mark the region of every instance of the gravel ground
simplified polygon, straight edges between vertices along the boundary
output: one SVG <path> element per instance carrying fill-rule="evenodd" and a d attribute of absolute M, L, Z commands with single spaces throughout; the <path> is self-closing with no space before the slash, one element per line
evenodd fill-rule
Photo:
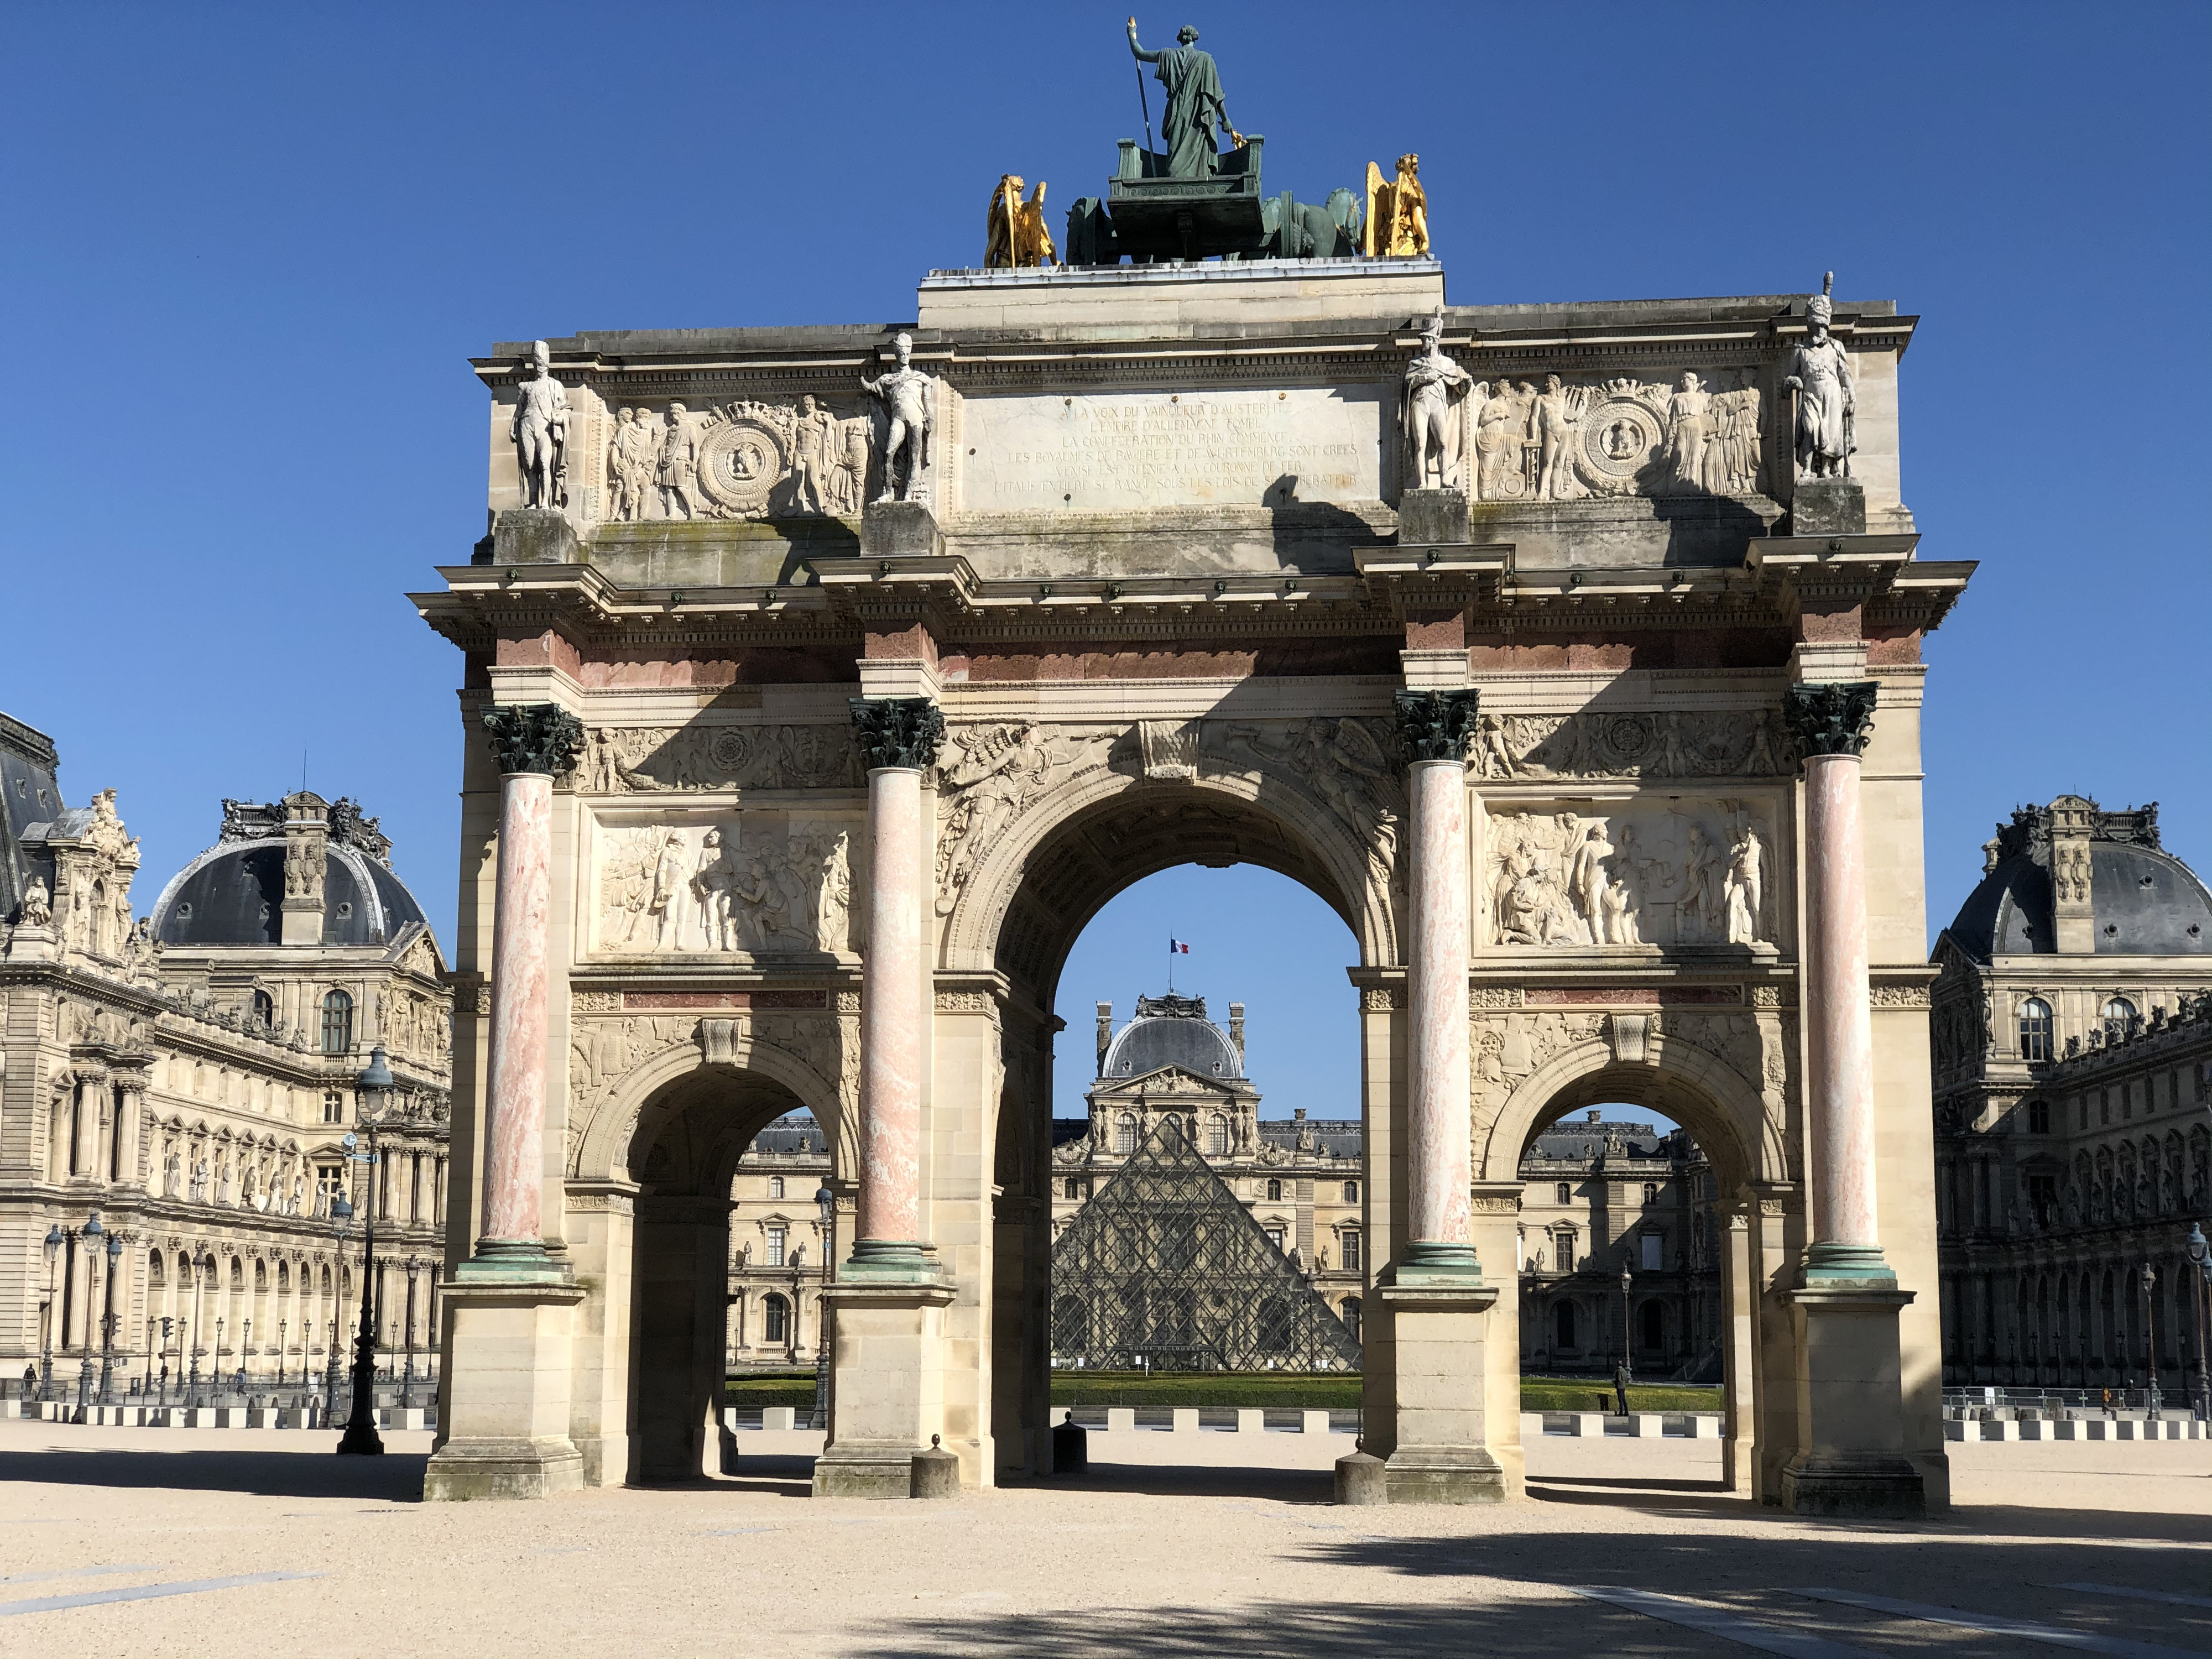
<path fill-rule="evenodd" d="M 2212 1609 L 2052 1587 L 2085 1583 L 2212 1598 L 2212 1443 L 2074 1443 L 1954 1445 L 1955 1510 L 1928 1525 L 1803 1524 L 1718 1492 L 1713 1443 L 1547 1440 L 1530 1449 L 1530 1501 L 1492 1509 L 1338 1510 L 1328 1503 L 1327 1462 L 1350 1444 L 1345 1437 L 1094 1434 L 1090 1477 L 927 1504 L 812 1500 L 804 1494 L 814 1436 L 744 1434 L 742 1475 L 684 1488 L 592 1491 L 538 1504 L 424 1505 L 416 1501 L 429 1436 L 395 1432 L 384 1460 L 337 1460 L 320 1432 L 95 1429 L 0 1420 L 0 1654 L 444 1654 L 572 1655 L 604 1643 L 678 1656 L 1112 1655 L 1135 1659 L 1219 1659 L 1219 1655 L 1694 1655 L 1753 1652 L 1735 1640 L 1577 1595 L 1574 1587 L 1631 1586 L 1755 1621 L 1733 1635 L 1825 1639 L 1833 1653 L 1985 1656 L 2044 1650 L 2017 1634 L 1986 1634 L 1791 1593 L 1814 1586 L 2040 1622 L 2130 1651 L 2212 1651 Z M 15 1613 L 21 1601 L 273 1573 L 308 1574 L 158 1598 Z"/>

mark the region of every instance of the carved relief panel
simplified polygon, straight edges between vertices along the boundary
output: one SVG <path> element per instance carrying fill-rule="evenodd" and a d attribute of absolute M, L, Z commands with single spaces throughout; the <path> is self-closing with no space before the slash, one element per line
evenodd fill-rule
<path fill-rule="evenodd" d="M 600 823 L 596 830 L 589 949 L 600 956 L 760 955 L 856 950 L 865 922 L 854 915 L 856 893 L 864 894 L 864 821 L 859 817 L 827 817 L 757 809 L 641 823 Z"/>
<path fill-rule="evenodd" d="M 880 441 L 874 418 L 856 397 L 839 405 L 805 395 L 793 401 L 739 400 L 717 407 L 692 409 L 678 401 L 656 409 L 641 404 L 610 407 L 608 420 L 593 423 L 605 436 L 592 440 L 603 465 L 604 490 L 585 497 L 585 514 L 621 522 L 690 518 L 754 520 L 859 515 Z"/>
<path fill-rule="evenodd" d="M 842 725 L 757 724 L 669 727 L 588 726 L 574 785 L 584 794 L 614 794 L 744 788 L 772 790 L 863 787 L 864 775 L 850 727 Z"/>
<path fill-rule="evenodd" d="M 1753 369 L 1684 374 L 1662 383 L 1623 377 L 1596 382 L 1571 382 L 1559 375 L 1476 381 L 1464 402 L 1472 436 L 1471 499 L 1490 501 L 1561 501 L 1613 496 L 1695 494 L 1737 496 L 1758 493 L 1765 488 L 1763 402 Z"/>
<path fill-rule="evenodd" d="M 1668 798 L 1651 801 L 1564 802 L 1492 806 L 1482 817 L 1476 936 L 1492 948 L 1662 949 L 1733 945 L 1771 952 L 1780 945 L 1787 902 L 1779 882 L 1773 809 L 1763 800 Z"/>

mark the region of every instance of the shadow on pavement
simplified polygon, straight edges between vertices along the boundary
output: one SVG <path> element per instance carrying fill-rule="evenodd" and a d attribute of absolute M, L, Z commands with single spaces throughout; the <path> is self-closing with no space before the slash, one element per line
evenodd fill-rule
<path fill-rule="evenodd" d="M 1368 1595 L 1360 1601 L 1262 1599 L 1224 1606 L 1097 1607 L 1053 1613 L 933 1616 L 856 1628 L 848 1652 L 859 1659 L 900 1659 L 956 1653 L 978 1659 L 1218 1659 L 1219 1655 L 1422 1659 L 1428 1656 L 1701 1655 L 1742 1650 L 1726 1640 L 1563 1592 L 1570 1586 L 1625 1586 L 1692 1600 L 1782 1630 L 1887 1652 L 2013 1652 L 2003 1642 L 1793 1595 L 1801 1587 L 1830 1586 L 2026 1620 L 2086 1634 L 2212 1652 L 2212 1613 L 2069 1592 L 2057 1586 L 2083 1581 L 2160 1590 L 2198 1584 L 2204 1558 L 2187 1547 L 2212 1538 L 2212 1517 L 2118 1517 L 2096 1512 L 1980 1508 L 1960 1512 L 1978 1535 L 1949 1537 L 1906 1527 L 1834 1525 L 1813 1531 L 1778 1515 L 1771 1534 L 1668 1532 L 1628 1521 L 1611 1531 L 1549 1518 L 1538 1508 L 1515 1530 L 1447 1537 L 1352 1536 L 1285 1544 L 1278 1559 L 1294 1567 L 1365 1570 Z M 1391 1595 L 1391 1580 L 1428 1580 L 1421 1595 Z M 2172 1541 L 2173 1550 L 2145 1549 L 2142 1537 Z M 2027 1525 L 2051 1536 L 2022 1540 Z"/>
<path fill-rule="evenodd" d="M 388 1453 L 380 1457 L 340 1457 L 333 1452 L 335 1438 L 313 1451 L 87 1449 L 64 1447 L 0 1453 L 0 1482 L 52 1483 L 116 1488 L 234 1492 L 260 1496 L 366 1498 L 405 1503 L 421 1502 L 427 1454 Z"/>

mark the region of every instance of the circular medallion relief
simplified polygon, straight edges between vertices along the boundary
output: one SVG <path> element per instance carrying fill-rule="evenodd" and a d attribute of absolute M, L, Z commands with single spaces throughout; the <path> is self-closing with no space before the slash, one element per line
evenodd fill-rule
<path fill-rule="evenodd" d="M 788 470 L 789 463 L 782 439 L 772 428 L 757 421 L 742 417 L 714 426 L 701 440 L 698 474 L 702 491 L 718 505 L 744 516 L 762 516 L 768 511 L 771 492 Z"/>
<path fill-rule="evenodd" d="M 1582 473 L 1590 486 L 1606 493 L 1626 493 L 1635 489 L 1639 471 L 1656 462 L 1664 436 L 1659 415 L 1642 402 L 1616 395 L 1596 404 L 1585 416 L 1582 428 Z"/>

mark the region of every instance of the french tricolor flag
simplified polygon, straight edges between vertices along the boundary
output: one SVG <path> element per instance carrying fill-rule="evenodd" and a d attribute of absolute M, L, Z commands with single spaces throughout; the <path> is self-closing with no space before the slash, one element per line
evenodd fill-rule
<path fill-rule="evenodd" d="M 1188 954 L 1190 945 L 1186 942 L 1176 939 L 1171 936 L 1170 946 L 1170 954 Z"/>

